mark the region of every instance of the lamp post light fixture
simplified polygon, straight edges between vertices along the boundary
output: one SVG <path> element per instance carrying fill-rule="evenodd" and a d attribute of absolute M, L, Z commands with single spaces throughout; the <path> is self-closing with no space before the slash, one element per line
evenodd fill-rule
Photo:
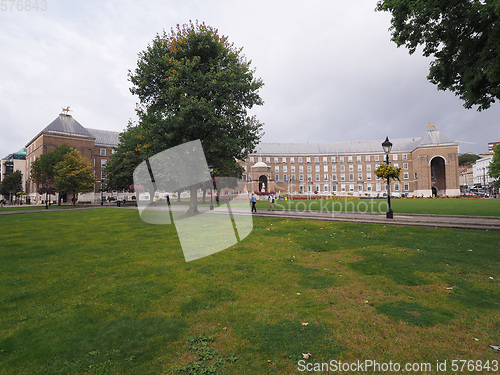
<path fill-rule="evenodd" d="M 210 177 L 210 195 L 211 199 L 210 204 L 210 210 L 214 210 L 213 201 L 213 197 L 212 192 L 213 190 L 214 180 L 212 176 L 212 173 L 214 169 L 212 165 L 210 163 L 209 167 Z"/>
<path fill-rule="evenodd" d="M 390 178 L 388 175 L 387 180 L 387 186 L 388 204 L 388 208 L 386 214 L 386 218 L 388 219 L 392 219 L 393 217 L 393 212 L 391 208 L 390 195 Z M 385 141 L 382 144 L 383 149 L 386 155 L 386 164 L 388 165 L 390 164 L 389 159 L 389 154 L 391 151 L 393 144 L 389 141 L 388 136 L 387 136 Z"/>

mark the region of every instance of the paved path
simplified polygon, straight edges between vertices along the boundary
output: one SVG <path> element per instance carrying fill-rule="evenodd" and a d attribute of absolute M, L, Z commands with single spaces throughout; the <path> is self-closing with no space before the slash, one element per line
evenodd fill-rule
<path fill-rule="evenodd" d="M 486 230 L 495 231 L 500 231 L 500 217 L 476 216 L 431 215 L 411 214 L 402 214 L 394 213 L 394 219 L 387 219 L 384 213 L 362 213 L 340 212 L 310 211 L 303 211 L 283 210 L 269 211 L 260 209 L 252 216 L 318 220 L 363 223 L 374 223 L 388 225 L 402 225 L 434 227 Z M 66 211 L 65 209 L 52 209 L 47 209 L 16 211 L 0 211 L 0 215 L 6 214 Z M 119 208 L 115 205 L 111 206 L 97 206 L 78 206 L 69 210 L 92 208 L 113 207 L 117 209 L 135 209 L 135 206 L 127 206 Z M 235 211 L 235 214 L 251 215 L 250 211 Z M 177 210 L 174 204 L 171 209 L 176 212 Z"/>

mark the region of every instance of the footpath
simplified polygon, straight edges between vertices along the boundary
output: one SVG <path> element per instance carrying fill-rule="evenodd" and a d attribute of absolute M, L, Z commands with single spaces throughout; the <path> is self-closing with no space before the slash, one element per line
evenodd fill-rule
<path fill-rule="evenodd" d="M 387 225 L 397 225 L 418 226 L 442 228 L 452 228 L 496 231 L 500 231 L 500 217 L 474 216 L 433 215 L 394 213 L 394 219 L 387 219 L 384 213 L 368 213 L 346 212 L 331 211 L 297 210 L 280 210 L 270 211 L 263 209 L 259 209 L 257 213 L 251 213 L 250 210 L 233 210 L 233 214 L 244 215 L 249 215 L 261 217 L 268 217 L 298 219 L 330 221 L 364 223 L 373 223 Z M 116 205 L 110 206 L 91 205 L 87 206 L 78 206 L 74 208 L 58 209 L 19 210 L 3 211 L 0 210 L 0 215 L 18 214 L 25 213 L 36 213 L 84 209 L 113 207 L 117 209 L 136 209 L 136 206 L 127 206 L 117 207 Z M 185 208 L 178 210 L 173 204 L 170 210 L 175 211 L 185 210 Z M 162 206 L 159 210 L 167 210 L 166 206 Z"/>

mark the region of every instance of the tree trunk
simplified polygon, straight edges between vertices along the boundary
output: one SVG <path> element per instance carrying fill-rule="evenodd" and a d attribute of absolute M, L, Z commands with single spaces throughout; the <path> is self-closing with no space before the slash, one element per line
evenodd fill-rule
<path fill-rule="evenodd" d="M 203 194 L 202 203 L 204 204 L 206 200 L 206 190 L 203 186 Z"/>
<path fill-rule="evenodd" d="M 187 212 L 187 215 L 192 215 L 199 214 L 199 212 L 197 208 L 197 188 L 195 187 L 191 187 L 190 190 L 190 206 Z"/>

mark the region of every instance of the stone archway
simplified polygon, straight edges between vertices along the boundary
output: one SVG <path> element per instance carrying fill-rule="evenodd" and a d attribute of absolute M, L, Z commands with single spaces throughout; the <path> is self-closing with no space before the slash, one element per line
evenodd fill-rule
<path fill-rule="evenodd" d="M 269 188 L 268 179 L 266 175 L 261 175 L 259 178 L 259 182 L 258 191 L 261 192 L 268 192 L 269 190 Z M 263 183 L 264 185 L 264 190 L 263 187 Z"/>
<path fill-rule="evenodd" d="M 437 157 L 432 158 L 430 165 L 431 171 L 431 185 L 433 193 L 435 192 L 435 196 L 444 196 L 446 193 L 446 166 L 445 168 L 446 163 L 443 157 L 439 156 L 435 156 Z"/>

